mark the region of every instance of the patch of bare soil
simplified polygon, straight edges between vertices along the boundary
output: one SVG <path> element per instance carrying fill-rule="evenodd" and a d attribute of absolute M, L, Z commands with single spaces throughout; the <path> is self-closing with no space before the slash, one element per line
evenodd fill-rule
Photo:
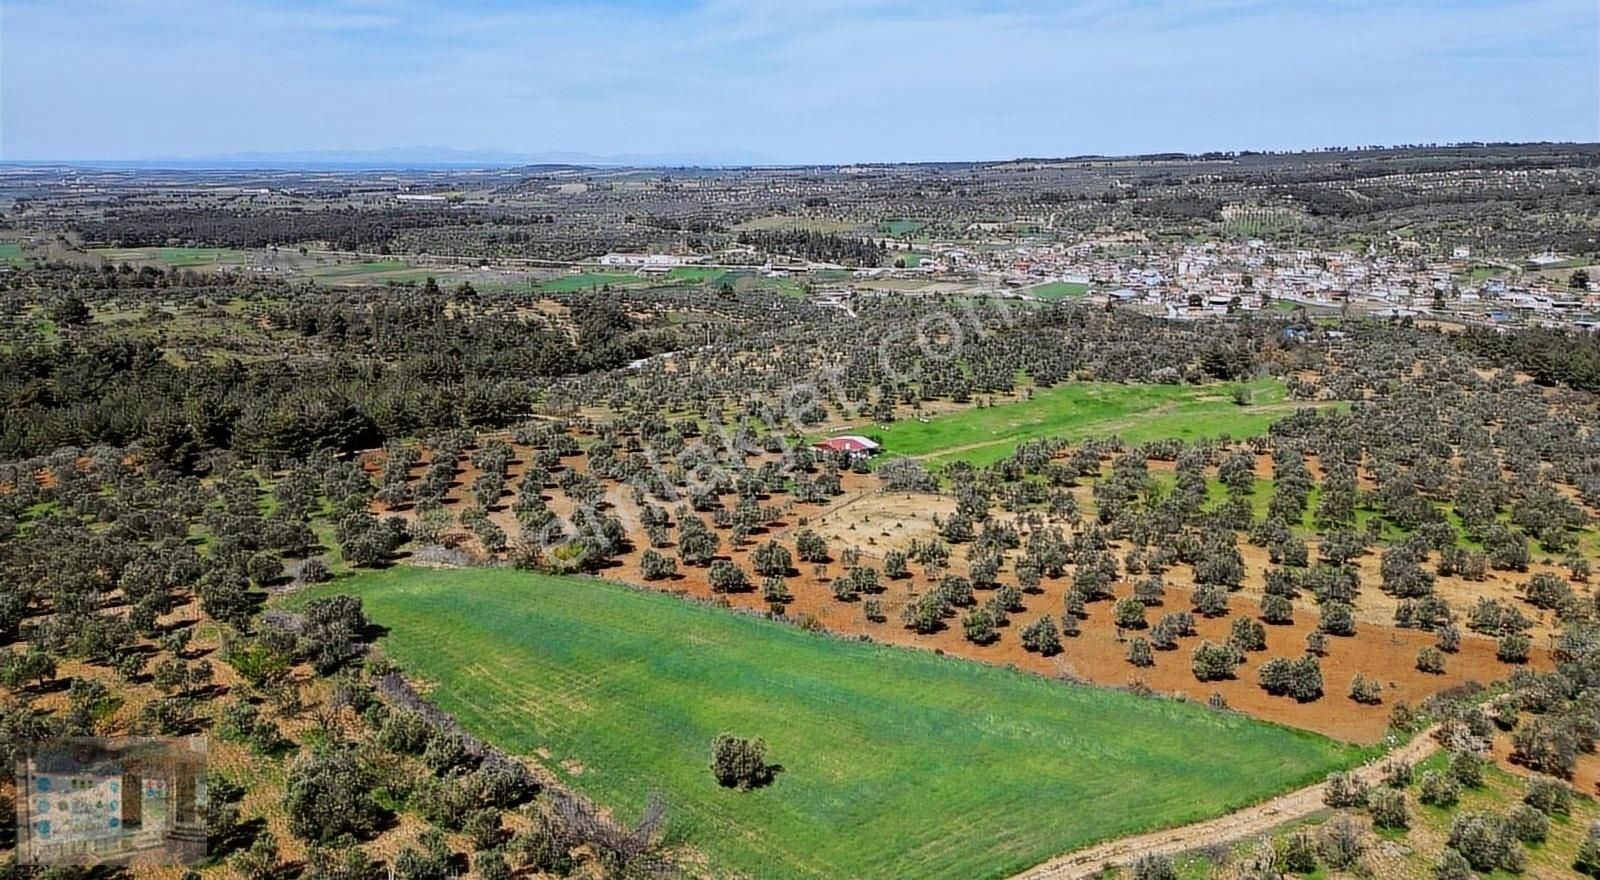
<path fill-rule="evenodd" d="M 794 550 L 794 534 L 803 522 L 827 536 L 833 560 L 818 566 L 798 561 L 786 580 L 793 598 L 783 616 L 835 632 L 1022 669 L 1048 676 L 1165 694 L 1202 702 L 1217 694 L 1232 708 L 1263 719 L 1307 729 L 1347 741 L 1374 742 L 1384 734 L 1390 709 L 1401 700 L 1414 705 L 1436 692 L 1471 681 L 1486 683 L 1502 678 L 1515 668 L 1496 660 L 1493 640 L 1466 637 L 1459 652 L 1447 656 L 1443 675 L 1424 674 L 1414 667 L 1418 650 L 1434 643 L 1431 634 L 1392 627 L 1393 601 L 1377 590 L 1377 554 L 1361 560 L 1363 589 L 1357 601 L 1359 625 L 1355 637 L 1329 639 L 1329 652 L 1321 661 L 1326 691 L 1321 699 L 1306 703 L 1269 695 L 1257 684 L 1258 669 L 1268 657 L 1300 657 L 1318 616 L 1310 598 L 1297 599 L 1294 624 L 1267 627 L 1267 650 L 1250 654 L 1232 681 L 1199 682 L 1192 673 L 1191 653 L 1202 640 L 1225 641 L 1237 616 L 1256 617 L 1267 558 L 1260 550 L 1243 544 L 1248 573 L 1244 588 L 1231 596 L 1228 616 L 1197 620 L 1197 635 L 1182 639 L 1177 649 L 1157 652 L 1154 667 L 1137 668 L 1126 660 L 1129 639 L 1138 633 L 1119 631 L 1112 620 L 1112 601 L 1091 603 L 1079 635 L 1063 639 L 1063 652 L 1049 658 L 1023 649 L 1019 629 L 1043 615 L 1059 621 L 1071 577 L 1046 579 L 1038 593 L 1024 596 L 1025 610 L 1014 613 L 997 642 L 982 647 L 965 640 L 958 615 L 941 632 L 919 636 L 900 624 L 902 609 L 934 585 L 914 564 L 911 578 L 887 582 L 883 594 L 846 602 L 833 596 L 831 582 L 846 572 L 838 557 L 847 547 L 859 548 L 865 561 L 875 565 L 889 549 L 906 548 L 915 537 L 932 537 L 934 515 L 947 513 L 954 502 L 946 497 L 880 493 L 875 475 L 843 473 L 844 494 L 821 505 L 790 503 L 782 519 L 737 548 L 723 529 L 721 557 L 738 562 L 758 585 L 749 554 L 769 538 Z M 649 544 L 641 532 L 631 536 L 634 546 L 601 575 L 637 585 L 718 601 L 745 610 L 768 611 L 759 591 L 719 596 L 712 591 L 705 568 L 681 566 L 676 579 L 646 581 L 639 560 Z M 1182 565 L 1167 573 L 1165 605 L 1147 611 L 1152 625 L 1164 612 L 1191 610 L 1191 571 Z M 506 494 L 491 516 L 514 539 L 519 529 L 509 508 L 530 451 L 517 447 Z M 1510 598 L 1510 582 L 1496 579 L 1478 585 L 1440 583 L 1459 611 L 1469 605 L 1464 590 Z M 1350 681 L 1358 673 L 1383 683 L 1382 704 L 1361 705 L 1348 698 Z M 475 470 L 464 458 L 448 508 L 456 511 L 466 504 Z M 560 489 L 547 482 L 542 494 L 557 515 L 569 515 L 574 506 Z M 886 621 L 867 620 L 864 599 L 880 601 Z M 953 548 L 951 571 L 965 572 L 964 548 Z M 474 548 L 474 540 L 462 529 L 454 537 L 464 548 Z M 563 465 L 584 471 L 584 456 L 566 458 Z M 784 505 L 785 495 L 763 499 L 764 506 Z M 1126 581 L 1115 588 L 1119 597 L 1132 594 Z M 1080 502 L 1090 499 L 1088 486 L 1078 488 Z M 1533 664 L 1548 665 L 1548 657 L 1540 651 Z M 658 552 L 675 557 L 671 544 Z"/>

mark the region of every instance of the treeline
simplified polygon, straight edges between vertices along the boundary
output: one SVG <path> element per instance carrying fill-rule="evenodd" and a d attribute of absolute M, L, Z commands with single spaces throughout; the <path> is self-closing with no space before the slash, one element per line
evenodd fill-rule
<path fill-rule="evenodd" d="M 887 252 L 874 240 L 845 237 L 830 233 L 796 229 L 748 232 L 740 233 L 738 243 L 755 246 L 763 251 L 814 260 L 860 266 L 878 266 Z"/>
<path fill-rule="evenodd" d="M 1475 328 L 1453 336 L 1459 347 L 1511 366 L 1534 377 L 1539 383 L 1547 385 L 1562 383 L 1581 390 L 1600 393 L 1600 338 L 1593 334 L 1553 329 L 1533 328 L 1504 333 L 1493 330 Z"/>
<path fill-rule="evenodd" d="M 86 241 L 121 247 L 167 246 L 175 241 L 238 248 L 257 248 L 323 240 L 336 249 L 354 251 L 384 251 L 401 231 L 492 222 L 490 217 L 457 210 L 416 207 L 404 211 L 344 209 L 275 212 L 269 213 L 193 208 L 154 209 L 117 214 L 102 220 L 85 221 L 76 227 Z"/>
<path fill-rule="evenodd" d="M 263 319 L 277 331 L 291 331 L 314 343 L 311 355 L 290 359 L 177 365 L 153 342 L 93 337 L 54 345 L 24 344 L 0 355 L 0 404 L 8 413 L 0 427 L 0 457 L 25 458 L 65 446 L 136 445 L 178 469 L 191 468 L 208 449 L 233 449 L 247 453 L 276 452 L 302 457 L 318 449 L 353 451 L 426 430 L 502 427 L 524 419 L 552 378 L 603 370 L 680 345 L 673 332 L 640 328 L 616 307 L 583 300 L 573 302 L 573 334 L 536 320 L 466 311 L 419 299 L 411 302 L 310 301 L 272 307 Z"/>

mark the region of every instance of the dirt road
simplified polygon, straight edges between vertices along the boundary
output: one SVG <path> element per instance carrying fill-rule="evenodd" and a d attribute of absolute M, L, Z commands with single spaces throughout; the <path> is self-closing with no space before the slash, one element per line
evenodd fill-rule
<path fill-rule="evenodd" d="M 1281 825 L 1310 816 L 1327 809 L 1323 802 L 1323 783 L 1318 783 L 1236 812 L 1198 823 L 1110 841 L 1058 857 L 1018 875 L 1012 880 L 1075 880 L 1094 877 L 1108 864 L 1122 866 L 1147 853 L 1163 853 L 1174 856 L 1219 843 L 1231 843 L 1264 834 Z M 1386 762 L 1397 759 L 1417 763 L 1439 749 L 1430 728 L 1406 744 L 1355 771 L 1368 783 L 1376 783 Z"/>

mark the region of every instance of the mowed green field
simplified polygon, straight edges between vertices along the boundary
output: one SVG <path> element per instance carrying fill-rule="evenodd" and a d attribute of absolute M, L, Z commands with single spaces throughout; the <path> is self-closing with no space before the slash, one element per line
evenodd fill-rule
<path fill-rule="evenodd" d="M 16 265 L 20 265 L 27 262 L 26 258 L 19 245 L 11 242 L 0 242 L 0 263 L 4 263 Z"/>
<path fill-rule="evenodd" d="M 1022 293 L 1038 298 L 1052 301 L 1078 297 L 1086 295 L 1089 290 L 1089 285 L 1081 282 L 1058 282 L 1047 283 L 1026 289 Z"/>
<path fill-rule="evenodd" d="M 1233 385 L 1194 386 L 1072 382 L 1037 391 L 1031 399 L 930 417 L 928 421 L 901 420 L 887 426 L 859 429 L 881 442 L 885 455 L 878 460 L 902 456 L 925 458 L 935 463 L 962 459 L 981 466 L 1006 457 L 1024 440 L 1058 436 L 1071 440 L 1115 435 L 1132 444 L 1165 439 L 1191 440 L 1226 435 L 1238 438 L 1263 434 L 1272 422 L 1292 412 L 1283 384 L 1273 379 L 1262 379 L 1246 384 L 1252 403 L 1242 407 L 1232 400 Z"/>
<path fill-rule="evenodd" d="M 159 262 L 173 268 L 185 268 L 215 265 L 242 265 L 245 261 L 244 251 L 227 248 L 195 247 L 144 247 L 146 248 L 96 249 L 90 251 L 114 263 Z"/>
<path fill-rule="evenodd" d="M 410 268 L 410 264 L 402 259 L 388 259 L 384 260 L 375 260 L 315 267 L 307 271 L 308 275 L 323 280 L 350 278 L 374 274 L 404 271 Z"/>
<path fill-rule="evenodd" d="M 616 286 L 641 283 L 644 279 L 635 273 L 611 272 L 594 272 L 590 273 L 563 276 L 538 283 L 538 289 L 543 292 L 552 293 L 562 293 L 571 292 L 609 285 Z"/>
<path fill-rule="evenodd" d="M 920 651 L 847 641 L 666 596 L 587 579 L 546 576 L 506 569 L 436 570 L 401 566 L 343 580 L 294 598 L 341 593 L 361 595 L 370 618 L 388 629 L 382 650 L 428 687 L 429 698 L 478 734 L 515 754 L 534 755 L 575 788 L 623 816 L 634 816 L 653 790 L 669 803 L 668 842 L 702 850 L 714 871 L 760 877 L 998 878 L 1093 841 L 1213 816 L 1311 781 L 1366 756 L 1357 748 L 1195 705 L 1064 683 Z M 781 770 L 772 786 L 749 792 L 721 789 L 708 771 L 709 741 L 721 731 L 765 739 Z"/>

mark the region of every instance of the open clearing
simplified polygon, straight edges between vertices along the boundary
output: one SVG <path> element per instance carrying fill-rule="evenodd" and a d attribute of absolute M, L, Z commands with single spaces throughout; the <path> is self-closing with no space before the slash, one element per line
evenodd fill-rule
<path fill-rule="evenodd" d="M 1078 282 L 1050 282 L 1026 289 L 1022 292 L 1034 297 L 1047 300 L 1058 300 L 1085 296 L 1089 290 L 1089 284 Z"/>
<path fill-rule="evenodd" d="M 1008 456 L 1022 441 L 1057 436 L 1071 440 L 1116 435 L 1131 443 L 1168 439 L 1192 440 L 1225 435 L 1240 438 L 1264 433 L 1272 422 L 1290 413 L 1294 406 L 1284 403 L 1284 386 L 1276 380 L 1265 379 L 1246 384 L 1252 403 L 1241 407 L 1230 398 L 1234 386 L 1138 385 L 1112 383 L 1069 383 L 1035 391 L 1031 399 L 997 404 L 919 421 L 902 421 L 866 431 L 881 443 L 888 457 L 915 456 L 936 463 L 960 459 L 982 466 Z"/>
<path fill-rule="evenodd" d="M 242 265 L 245 261 L 244 251 L 228 248 L 194 247 L 146 247 L 142 248 L 95 248 L 91 252 L 113 263 L 161 263 L 173 268 L 188 268 L 215 265 Z"/>
<path fill-rule="evenodd" d="M 702 848 L 715 867 L 761 877 L 1004 876 L 1100 840 L 1218 815 L 1308 782 L 1370 753 L 1319 737 L 1188 704 L 1075 685 L 921 652 L 848 641 L 604 582 L 491 569 L 444 571 L 402 567 L 345 580 L 302 596 L 346 592 L 362 595 L 371 618 L 389 629 L 383 650 L 411 674 L 432 685 L 431 698 L 472 730 L 514 753 L 537 756 L 551 771 L 603 804 L 630 816 L 657 789 L 670 802 L 669 839 Z M 710 739 L 723 731 L 764 738 L 782 770 L 769 788 L 743 793 L 718 788 L 706 766 Z"/>
<path fill-rule="evenodd" d="M 590 273 L 567 275 L 540 282 L 537 288 L 543 293 L 559 293 L 572 292 L 607 285 L 615 286 L 641 283 L 641 277 L 633 273 L 609 272 Z"/>

